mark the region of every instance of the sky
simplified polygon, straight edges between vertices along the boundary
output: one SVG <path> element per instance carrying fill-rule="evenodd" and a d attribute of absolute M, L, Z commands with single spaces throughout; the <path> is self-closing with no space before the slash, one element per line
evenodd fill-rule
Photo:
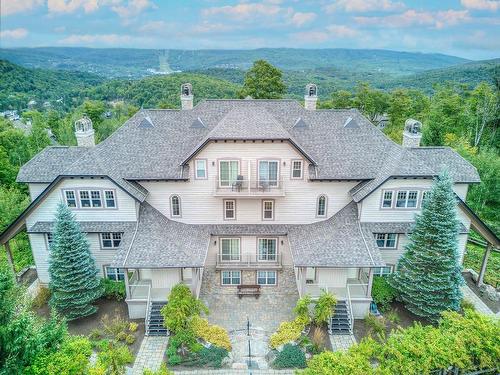
<path fill-rule="evenodd" d="M 0 0 L 0 47 L 75 46 L 106 48 L 114 47 L 172 49 L 250 49 L 267 47 L 318 48 L 362 48 L 443 53 L 477 60 L 500 57 L 500 0 L 333 0 L 265 0 L 231 1 L 213 0 L 185 1 L 161 0 Z"/>

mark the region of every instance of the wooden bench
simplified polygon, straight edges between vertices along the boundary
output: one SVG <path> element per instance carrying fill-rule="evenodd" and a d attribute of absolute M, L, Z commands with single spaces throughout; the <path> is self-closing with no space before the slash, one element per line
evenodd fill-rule
<path fill-rule="evenodd" d="M 260 285 L 238 285 L 237 288 L 237 294 L 240 299 L 244 296 L 248 295 L 251 296 L 255 296 L 256 300 L 260 295 Z"/>

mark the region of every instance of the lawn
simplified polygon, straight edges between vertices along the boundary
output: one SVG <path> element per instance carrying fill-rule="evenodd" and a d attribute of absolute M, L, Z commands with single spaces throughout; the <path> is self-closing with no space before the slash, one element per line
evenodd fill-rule
<path fill-rule="evenodd" d="M 464 258 L 463 267 L 472 269 L 479 273 L 484 254 L 485 248 L 474 244 L 468 243 L 467 245 L 466 252 Z M 496 287 L 500 284 L 500 253 L 496 252 L 491 252 L 488 261 L 484 282 L 493 286 Z"/>

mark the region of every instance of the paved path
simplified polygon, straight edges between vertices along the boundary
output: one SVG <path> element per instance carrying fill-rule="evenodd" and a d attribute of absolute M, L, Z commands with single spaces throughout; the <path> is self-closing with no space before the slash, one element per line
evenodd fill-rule
<path fill-rule="evenodd" d="M 145 336 L 142 342 L 138 353 L 137 354 L 132 371 L 133 375 L 143 375 L 143 370 L 148 368 L 152 370 L 158 370 L 165 358 L 165 354 L 169 338 L 165 336 Z"/>
<path fill-rule="evenodd" d="M 331 346 L 332 344 L 332 351 L 341 351 L 339 350 L 345 351 L 351 347 L 352 345 L 356 343 L 356 338 L 352 335 L 329 335 Z"/>
<path fill-rule="evenodd" d="M 294 375 L 296 370 L 275 370 L 271 369 L 263 370 L 243 370 L 231 369 L 211 370 L 207 370 L 199 369 L 201 370 L 185 371 L 174 371 L 174 375 L 237 375 L 241 374 L 250 375 L 250 374 L 255 375 Z"/>
<path fill-rule="evenodd" d="M 494 316 L 496 315 L 470 288 L 468 285 L 464 285 L 461 289 L 462 290 L 464 299 L 465 299 L 471 302 L 474 306 L 477 311 L 486 315 Z"/>
<path fill-rule="evenodd" d="M 250 329 L 250 337 L 249 337 L 246 330 L 234 331 L 230 334 L 230 338 L 232 347 L 233 366 L 237 369 L 245 368 L 248 364 L 249 355 L 249 347 L 248 343 L 250 340 L 251 356 L 252 354 L 251 360 L 253 368 L 264 369 L 268 369 L 268 364 L 265 357 L 270 349 L 268 345 L 269 336 L 265 331 L 257 329 Z"/>

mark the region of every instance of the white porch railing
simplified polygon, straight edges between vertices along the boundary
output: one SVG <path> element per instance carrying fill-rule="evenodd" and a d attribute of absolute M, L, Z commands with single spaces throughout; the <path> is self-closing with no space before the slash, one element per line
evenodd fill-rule
<path fill-rule="evenodd" d="M 284 184 L 283 180 L 251 180 L 245 179 L 225 180 L 215 179 L 215 195 L 218 196 L 284 196 Z"/>
<path fill-rule="evenodd" d="M 368 284 L 356 283 L 351 283 L 347 282 L 346 287 L 333 287 L 323 284 L 306 284 L 305 292 L 315 298 L 319 297 L 321 295 L 321 291 L 324 290 L 329 292 L 333 294 L 339 299 L 343 300 L 347 300 L 348 297 L 353 298 L 367 298 Z"/>
<path fill-rule="evenodd" d="M 149 334 L 149 319 L 151 304 L 151 285 L 148 285 L 148 291 L 146 307 L 145 324 L 145 335 L 148 336 Z"/>
<path fill-rule="evenodd" d="M 259 268 L 263 269 L 276 268 L 282 268 L 282 258 L 281 254 L 267 255 L 265 260 L 263 259 L 256 254 L 241 254 L 238 258 L 230 259 L 230 255 L 217 254 L 216 264 L 216 268 L 225 268 L 229 269 L 234 268 L 238 269 L 243 268 Z"/>

